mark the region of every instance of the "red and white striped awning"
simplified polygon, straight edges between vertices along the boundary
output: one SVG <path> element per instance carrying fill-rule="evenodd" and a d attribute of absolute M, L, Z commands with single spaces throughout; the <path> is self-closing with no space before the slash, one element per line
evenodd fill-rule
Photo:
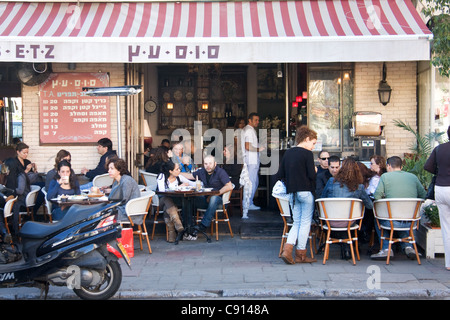
<path fill-rule="evenodd" d="M 59 3 L 34 3 L 0 2 L 0 61 L 55 62 L 116 62 L 120 63 L 171 62 L 227 63 L 276 62 L 393 61 L 429 60 L 429 41 L 432 35 L 409 0 L 307 0 L 303 1 L 201 2 Z"/>

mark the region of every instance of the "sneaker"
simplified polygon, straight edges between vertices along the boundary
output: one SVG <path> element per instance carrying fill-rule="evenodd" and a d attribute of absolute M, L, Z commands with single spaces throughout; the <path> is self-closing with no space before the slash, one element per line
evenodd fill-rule
<path fill-rule="evenodd" d="M 381 250 L 377 253 L 370 256 L 371 259 L 386 259 L 388 254 L 388 249 L 383 249 L 385 250 Z M 393 258 L 394 256 L 394 254 L 392 250 L 390 252 L 390 257 Z"/>
<path fill-rule="evenodd" d="M 184 234 L 183 236 L 183 240 L 192 241 L 198 240 L 197 239 L 197 235 L 193 236 L 195 235 L 188 234 Z"/>
<path fill-rule="evenodd" d="M 249 206 L 248 210 L 260 210 L 261 208 L 253 204 Z"/>
<path fill-rule="evenodd" d="M 406 247 L 405 250 L 404 250 L 407 257 L 408 258 L 412 260 L 415 260 L 416 259 L 416 255 L 415 250 L 411 247 Z M 421 256 L 420 252 L 419 255 L 420 256 Z"/>

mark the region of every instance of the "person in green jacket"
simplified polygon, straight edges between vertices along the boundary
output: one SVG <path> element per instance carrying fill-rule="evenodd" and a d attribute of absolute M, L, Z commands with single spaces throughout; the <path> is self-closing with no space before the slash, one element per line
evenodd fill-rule
<path fill-rule="evenodd" d="M 386 163 L 387 172 L 381 175 L 380 181 L 374 194 L 375 200 L 386 198 L 420 198 L 425 199 L 427 193 L 417 177 L 413 174 L 402 170 L 402 159 L 396 155 L 387 159 L 387 165 Z M 387 258 L 389 241 L 383 241 L 383 246 L 378 253 L 371 255 L 371 259 L 383 259 Z M 413 259 L 416 257 L 415 252 L 410 243 L 401 242 L 401 245 L 408 258 Z M 405 222 L 395 221 L 393 226 L 410 228 L 410 222 Z M 400 238 L 408 237 L 409 233 L 408 231 L 397 231 Z M 381 232 L 376 223 L 375 226 L 379 239 Z M 379 223 L 389 225 L 389 221 L 385 220 Z M 390 256 L 393 257 L 393 252 L 391 249 Z"/>

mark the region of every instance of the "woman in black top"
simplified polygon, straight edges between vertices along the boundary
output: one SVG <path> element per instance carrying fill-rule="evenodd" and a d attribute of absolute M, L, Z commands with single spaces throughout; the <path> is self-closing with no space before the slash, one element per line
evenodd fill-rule
<path fill-rule="evenodd" d="M 424 169 L 432 173 L 437 175 L 435 185 L 435 201 L 439 211 L 439 215 L 444 246 L 445 258 L 445 268 L 450 271 L 450 159 L 450 142 L 449 142 L 438 145 L 432 152 L 429 158 L 425 164 Z M 450 125 L 447 131 L 448 137 L 450 141 Z"/>
<path fill-rule="evenodd" d="M 312 217 L 314 210 L 314 195 L 316 176 L 316 172 L 312 150 L 317 142 L 317 133 L 305 126 L 297 127 L 296 138 L 296 147 L 287 150 L 283 156 L 279 170 L 277 174 L 277 179 L 285 182 L 287 194 L 290 194 L 290 202 L 294 222 L 289 232 L 288 237 L 283 249 L 282 258 L 287 264 L 315 262 L 317 260 L 306 257 L 306 244 L 308 239 Z M 293 258 L 293 248 L 296 243 L 295 260 Z"/>

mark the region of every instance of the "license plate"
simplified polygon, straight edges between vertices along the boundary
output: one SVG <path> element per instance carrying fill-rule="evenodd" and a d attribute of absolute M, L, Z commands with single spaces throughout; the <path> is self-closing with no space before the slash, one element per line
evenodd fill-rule
<path fill-rule="evenodd" d="M 117 242 L 117 246 L 119 249 L 127 264 L 129 266 L 131 265 L 131 261 L 123 245 L 121 244 L 123 243 Z"/>

